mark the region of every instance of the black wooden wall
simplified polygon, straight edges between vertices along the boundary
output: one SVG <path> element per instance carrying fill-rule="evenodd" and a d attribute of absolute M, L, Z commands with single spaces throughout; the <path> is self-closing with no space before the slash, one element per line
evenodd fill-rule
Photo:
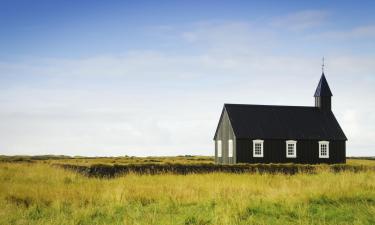
<path fill-rule="evenodd" d="M 329 163 L 346 163 L 346 145 L 345 141 L 329 141 L 329 158 L 319 158 L 319 146 L 318 142 L 321 140 L 297 140 L 297 158 L 286 158 L 286 140 L 264 140 L 264 154 L 262 158 L 253 158 L 253 143 L 251 139 L 237 139 L 236 145 L 237 149 L 237 163 L 302 163 L 306 164 Z"/>

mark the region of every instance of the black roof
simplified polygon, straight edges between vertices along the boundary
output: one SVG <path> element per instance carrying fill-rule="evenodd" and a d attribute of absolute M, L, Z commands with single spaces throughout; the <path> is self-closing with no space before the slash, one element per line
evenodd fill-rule
<path fill-rule="evenodd" d="M 238 138 L 267 139 L 282 139 L 286 140 L 291 139 L 324 140 L 347 140 L 345 135 L 335 117 L 332 111 L 322 110 L 316 107 L 294 106 L 251 105 L 237 104 L 224 104 L 223 113 L 225 109 L 228 115 L 236 137 Z M 216 137 L 217 130 L 214 137 Z"/>
<path fill-rule="evenodd" d="M 324 73 L 323 73 L 319 82 L 317 88 L 315 92 L 314 97 L 331 96 L 332 96 L 332 93 L 330 89 L 327 81 L 325 77 Z"/>

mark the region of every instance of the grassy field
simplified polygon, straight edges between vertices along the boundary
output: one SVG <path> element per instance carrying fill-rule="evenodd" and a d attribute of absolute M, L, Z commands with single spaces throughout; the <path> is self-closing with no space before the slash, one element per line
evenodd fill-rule
<path fill-rule="evenodd" d="M 0 224 L 375 224 L 375 174 L 373 170 L 358 172 L 347 172 L 333 173 L 323 167 L 315 174 L 300 173 L 295 175 L 247 173 L 242 174 L 220 173 L 180 175 L 167 174 L 155 175 L 143 175 L 129 174 L 111 179 L 99 178 L 90 178 L 77 173 L 54 166 L 55 162 L 64 163 L 95 164 L 100 163 L 150 163 L 146 160 L 157 160 L 161 162 L 150 161 L 154 163 L 169 163 L 178 161 L 178 163 L 212 163 L 212 158 L 207 157 L 141 158 L 124 157 L 120 158 L 53 158 L 13 160 L 2 158 L 0 165 Z M 350 159 L 347 164 L 375 166 L 375 160 Z"/>

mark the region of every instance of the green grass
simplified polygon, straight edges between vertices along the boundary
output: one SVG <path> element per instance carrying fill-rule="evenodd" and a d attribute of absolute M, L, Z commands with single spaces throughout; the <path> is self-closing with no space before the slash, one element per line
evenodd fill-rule
<path fill-rule="evenodd" d="M 271 174 L 239 174 L 221 173 L 178 175 L 169 174 L 153 175 L 142 175 L 130 174 L 112 179 L 89 178 L 74 172 L 50 165 L 57 162 L 50 159 L 32 160 L 34 163 L 8 162 L 0 162 L 0 224 L 164 224 L 307 224 L 375 224 L 375 171 L 333 173 L 323 168 L 317 174 L 308 174 L 300 173 L 295 175 Z M 375 161 L 350 159 L 348 163 L 355 165 L 374 165 Z M 67 163 L 70 159 L 55 159 Z M 101 159 L 92 159 L 98 164 Z"/>

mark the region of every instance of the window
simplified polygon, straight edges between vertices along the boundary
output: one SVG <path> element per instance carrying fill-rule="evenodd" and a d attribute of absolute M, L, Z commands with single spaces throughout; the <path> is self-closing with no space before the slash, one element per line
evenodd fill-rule
<path fill-rule="evenodd" d="M 263 157 L 263 145 L 264 141 L 262 140 L 253 140 L 253 157 Z"/>
<path fill-rule="evenodd" d="M 228 157 L 233 157 L 233 140 L 229 139 L 231 140 L 228 140 Z"/>
<path fill-rule="evenodd" d="M 287 141 L 286 142 L 286 157 L 289 158 L 296 158 L 296 151 L 297 141 L 289 140 Z"/>
<path fill-rule="evenodd" d="M 329 142 L 327 141 L 319 141 L 319 158 L 329 158 Z"/>
<path fill-rule="evenodd" d="M 221 157 L 222 155 L 222 144 L 221 140 L 218 140 L 217 143 L 217 153 L 218 157 Z"/>

